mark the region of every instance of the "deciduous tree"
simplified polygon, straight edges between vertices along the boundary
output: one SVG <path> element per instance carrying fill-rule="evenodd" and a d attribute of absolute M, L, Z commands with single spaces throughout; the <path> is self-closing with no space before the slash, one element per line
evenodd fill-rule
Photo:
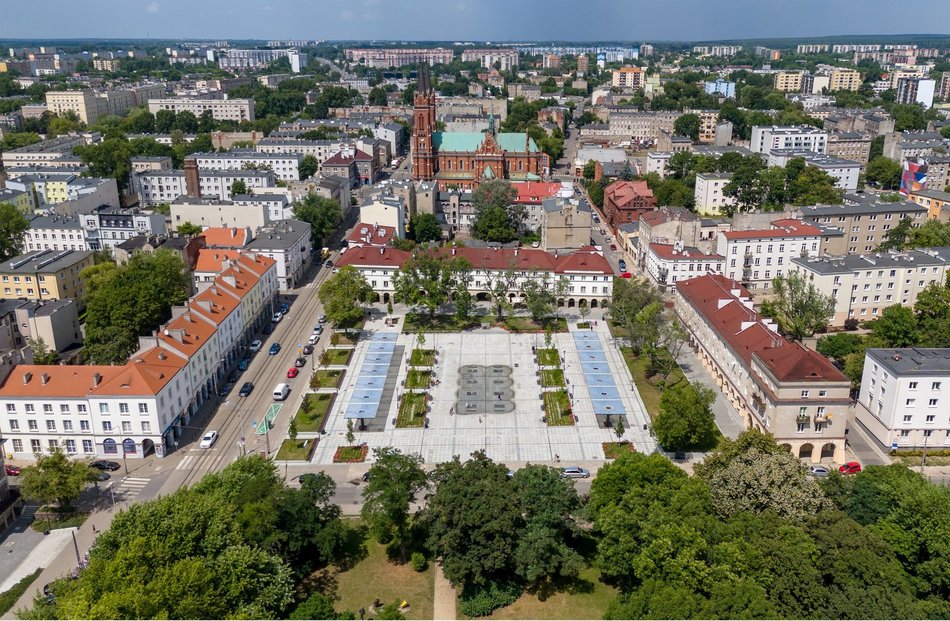
<path fill-rule="evenodd" d="M 668 451 L 704 450 L 714 446 L 716 439 L 716 425 L 711 406 L 715 399 L 715 393 L 707 387 L 689 384 L 668 389 L 663 392 L 660 403 L 660 411 L 653 423 L 653 430 L 661 446 Z"/>
<path fill-rule="evenodd" d="M 47 454 L 37 454 L 35 465 L 24 467 L 21 472 L 19 480 L 21 493 L 26 497 L 47 504 L 55 503 L 65 512 L 71 511 L 73 503 L 79 496 L 85 486 L 92 480 L 93 472 L 85 462 L 70 460 L 61 450 L 57 449 Z"/>
<path fill-rule="evenodd" d="M 835 301 L 831 296 L 824 295 L 814 284 L 809 282 L 798 272 L 793 272 L 786 276 L 780 276 L 773 279 L 774 305 L 777 319 L 783 331 L 794 340 L 799 341 L 824 328 L 834 311 Z"/>
<path fill-rule="evenodd" d="M 310 224 L 314 246 L 322 246 L 327 238 L 336 230 L 342 220 L 342 212 L 339 202 L 310 192 L 303 200 L 294 203 L 292 212 L 294 218 Z"/>
<path fill-rule="evenodd" d="M 399 549 L 401 562 L 405 563 L 408 559 L 410 512 L 411 505 L 416 501 L 417 495 L 428 486 L 427 475 L 421 466 L 423 461 L 419 454 L 405 454 L 392 447 L 374 449 L 374 462 L 369 472 L 370 478 L 362 493 L 364 503 L 361 511 L 362 517 L 381 540 L 394 541 Z"/>
<path fill-rule="evenodd" d="M 324 307 L 326 316 L 335 326 L 342 327 L 354 325 L 363 317 L 364 311 L 363 305 L 369 302 L 375 294 L 363 275 L 353 266 L 348 265 L 341 268 L 321 285 L 318 292 L 319 298 Z"/>
<path fill-rule="evenodd" d="M 19 255 L 22 251 L 24 234 L 30 225 L 26 217 L 10 203 L 0 203 L 0 262 Z"/>

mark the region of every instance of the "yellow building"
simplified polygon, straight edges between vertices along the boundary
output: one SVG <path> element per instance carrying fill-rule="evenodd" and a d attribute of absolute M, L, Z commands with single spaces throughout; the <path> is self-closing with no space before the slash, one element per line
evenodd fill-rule
<path fill-rule="evenodd" d="M 860 88 L 862 81 L 860 74 L 857 70 L 849 69 L 833 69 L 830 76 L 829 90 L 833 92 L 843 90 L 852 91 L 856 91 Z"/>
<path fill-rule="evenodd" d="M 84 286 L 80 277 L 80 271 L 94 264 L 92 251 L 64 251 L 42 250 L 28 253 L 0 263 L 0 292 L 4 298 L 25 298 L 35 300 L 68 299 L 75 298 L 81 300 L 84 295 Z"/>
<path fill-rule="evenodd" d="M 0 189 L 0 203 L 8 203 L 13 205 L 19 211 L 25 214 L 33 213 L 36 208 L 33 197 L 31 193 L 8 188 Z"/>
<path fill-rule="evenodd" d="M 803 73 L 799 71 L 794 71 L 790 72 L 779 72 L 774 74 L 773 83 L 774 89 L 783 92 L 800 92 L 802 87 Z"/>
<path fill-rule="evenodd" d="M 950 193 L 933 190 L 919 190 L 908 195 L 907 199 L 928 209 L 927 219 L 936 220 L 947 221 L 950 216 L 947 209 L 950 209 Z"/>

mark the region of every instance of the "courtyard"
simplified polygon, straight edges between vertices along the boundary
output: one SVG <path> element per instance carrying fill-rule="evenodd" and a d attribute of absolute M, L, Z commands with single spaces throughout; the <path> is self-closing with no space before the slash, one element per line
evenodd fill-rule
<path fill-rule="evenodd" d="M 338 448 L 347 445 L 348 420 L 352 420 L 356 445 L 366 442 L 369 449 L 387 446 L 421 454 L 427 463 L 438 463 L 483 450 L 493 460 L 514 464 L 521 462 L 558 462 L 565 464 L 605 460 L 602 443 L 617 440 L 614 430 L 618 417 L 623 416 L 624 436 L 639 452 L 654 452 L 656 444 L 646 427 L 650 421 L 620 353 L 614 346 L 604 321 L 590 330 L 577 330 L 571 321 L 570 332 L 553 334 L 551 348 L 558 352 L 557 369 L 552 371 L 553 356 L 542 356 L 543 371 L 535 350 L 546 350 L 544 334 L 512 333 L 498 327 L 424 334 L 421 344 L 415 334 L 403 334 L 380 318 L 366 321 L 364 338 L 358 342 L 312 461 L 316 464 L 330 464 Z M 375 409 L 353 407 L 367 398 L 364 368 L 390 380 Z M 557 402 L 570 411 L 555 425 L 545 413 L 545 405 Z M 378 359 L 382 347 L 393 352 L 391 358 Z M 428 389 L 419 385 L 422 377 L 430 383 Z"/>

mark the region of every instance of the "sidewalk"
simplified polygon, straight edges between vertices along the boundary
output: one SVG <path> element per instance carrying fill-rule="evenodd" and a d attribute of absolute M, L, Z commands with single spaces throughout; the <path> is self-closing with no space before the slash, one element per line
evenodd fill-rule
<path fill-rule="evenodd" d="M 744 427 L 738 413 L 730 403 L 716 384 L 715 380 L 702 364 L 698 357 L 692 350 L 686 347 L 677 360 L 686 378 L 692 383 L 698 383 L 712 389 L 716 395 L 716 399 L 712 406 L 718 428 L 724 436 L 734 439 L 743 431 Z"/>
<path fill-rule="evenodd" d="M 434 590 L 433 605 L 433 619 L 439 621 L 452 621 L 457 619 L 456 604 L 456 593 L 450 582 L 444 576 L 441 565 L 435 562 Z"/>

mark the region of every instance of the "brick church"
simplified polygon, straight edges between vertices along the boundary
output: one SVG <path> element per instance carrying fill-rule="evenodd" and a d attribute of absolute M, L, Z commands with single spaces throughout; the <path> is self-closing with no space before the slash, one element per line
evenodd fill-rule
<path fill-rule="evenodd" d="M 436 109 L 436 96 L 430 81 L 427 67 L 423 66 L 420 72 L 417 91 L 414 96 L 414 120 L 412 140 L 412 172 L 414 180 L 436 180 L 440 190 L 455 188 L 473 190 L 480 182 L 495 179 L 508 179 L 512 181 L 539 181 L 548 165 L 548 158 L 526 133 L 496 133 L 492 116 L 489 132 L 449 132 L 437 131 Z"/>

